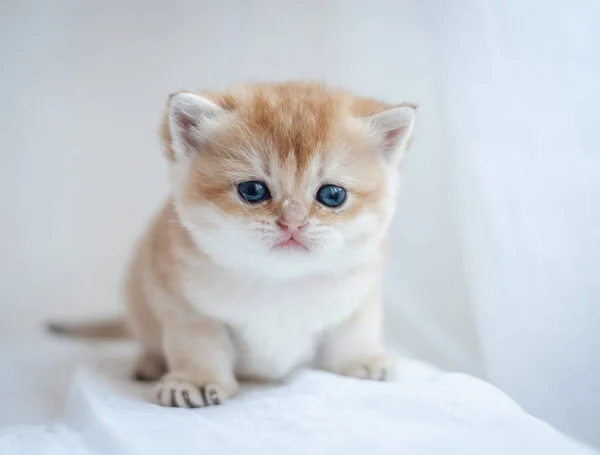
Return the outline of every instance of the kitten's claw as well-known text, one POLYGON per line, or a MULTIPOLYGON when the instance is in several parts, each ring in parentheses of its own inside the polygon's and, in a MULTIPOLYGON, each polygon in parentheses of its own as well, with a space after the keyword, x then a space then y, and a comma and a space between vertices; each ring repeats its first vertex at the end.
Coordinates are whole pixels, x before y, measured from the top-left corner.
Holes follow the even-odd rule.
POLYGON ((392 363, 390 359, 387 355, 382 355, 380 356, 375 356, 366 358, 347 367, 342 373, 342 375, 360 379, 386 381, 391 379, 392 373, 392 363))
POLYGON ((213 383, 206 383, 195 381, 181 375, 174 376, 167 374, 159 383, 156 387, 155 392, 156 402, 162 406, 171 407, 190 408, 207 407, 221 404, 225 397, 224 388, 217 384, 213 383))

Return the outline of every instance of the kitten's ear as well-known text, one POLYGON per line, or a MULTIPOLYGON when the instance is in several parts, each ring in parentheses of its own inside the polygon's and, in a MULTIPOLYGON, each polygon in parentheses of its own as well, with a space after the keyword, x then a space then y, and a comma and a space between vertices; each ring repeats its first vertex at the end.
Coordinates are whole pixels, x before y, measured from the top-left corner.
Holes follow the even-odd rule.
POLYGON ((409 145, 413 129, 416 110, 416 105, 403 105, 379 112, 368 117, 366 119, 370 127, 376 134, 379 142, 378 151, 386 160, 392 164, 399 164, 402 160, 409 145))
POLYGON ((167 111, 167 119, 170 135, 170 146, 173 151, 173 159, 183 156, 189 155, 202 149, 206 143, 210 133, 210 129, 216 125, 216 118, 225 113, 225 110, 211 101, 201 96, 187 92, 180 92, 170 96, 167 111))

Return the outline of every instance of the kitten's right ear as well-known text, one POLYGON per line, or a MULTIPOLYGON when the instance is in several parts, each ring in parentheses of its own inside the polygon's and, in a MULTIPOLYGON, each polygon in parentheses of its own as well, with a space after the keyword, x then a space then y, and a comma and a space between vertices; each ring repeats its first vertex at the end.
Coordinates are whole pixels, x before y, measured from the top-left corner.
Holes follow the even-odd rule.
POLYGON ((366 118, 369 124, 378 136, 378 151, 387 161, 395 165, 401 162, 408 147, 412 134, 417 106, 412 104, 405 104, 384 110, 366 118))
POLYGON ((225 110, 213 102, 201 96, 187 92, 174 93, 169 97, 167 117, 168 127, 169 125, 170 146, 173 152, 172 158, 176 159, 200 151, 205 145, 209 137, 211 128, 216 125, 216 118, 225 113, 225 110))

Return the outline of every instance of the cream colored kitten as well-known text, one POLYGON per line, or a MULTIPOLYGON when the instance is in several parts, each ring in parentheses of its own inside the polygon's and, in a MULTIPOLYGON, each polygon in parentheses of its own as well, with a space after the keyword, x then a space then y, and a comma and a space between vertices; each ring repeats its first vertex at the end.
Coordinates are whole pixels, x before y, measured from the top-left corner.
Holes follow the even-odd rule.
POLYGON ((160 405, 182 407, 200 407, 222 403, 238 391, 238 378, 280 380, 306 364, 335 373, 365 379, 386 380, 390 367, 382 335, 381 280, 384 256, 383 245, 394 206, 400 164, 412 132, 415 107, 410 105, 392 106, 314 84, 242 85, 224 93, 178 93, 170 96, 161 135, 169 165, 171 197, 148 230, 135 255, 126 284, 128 329, 141 344, 143 352, 136 370, 138 378, 159 379, 156 396, 160 405))

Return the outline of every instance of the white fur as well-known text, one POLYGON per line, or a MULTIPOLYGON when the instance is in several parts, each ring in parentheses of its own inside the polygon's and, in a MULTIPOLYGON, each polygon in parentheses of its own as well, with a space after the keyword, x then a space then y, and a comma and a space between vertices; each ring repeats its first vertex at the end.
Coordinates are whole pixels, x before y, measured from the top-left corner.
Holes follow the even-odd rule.
MULTIPOLYGON (((241 376, 269 379, 282 379, 298 366, 314 361, 320 334, 344 321, 359 305, 374 284, 375 270, 366 270, 359 273, 332 275, 317 281, 313 277, 297 280, 274 280, 234 274, 214 275, 212 280, 196 280, 192 278, 183 283, 185 294, 199 313, 226 324, 230 329, 237 352, 236 373, 241 376)), ((203 266, 199 264, 199 273, 203 272, 203 266)))

